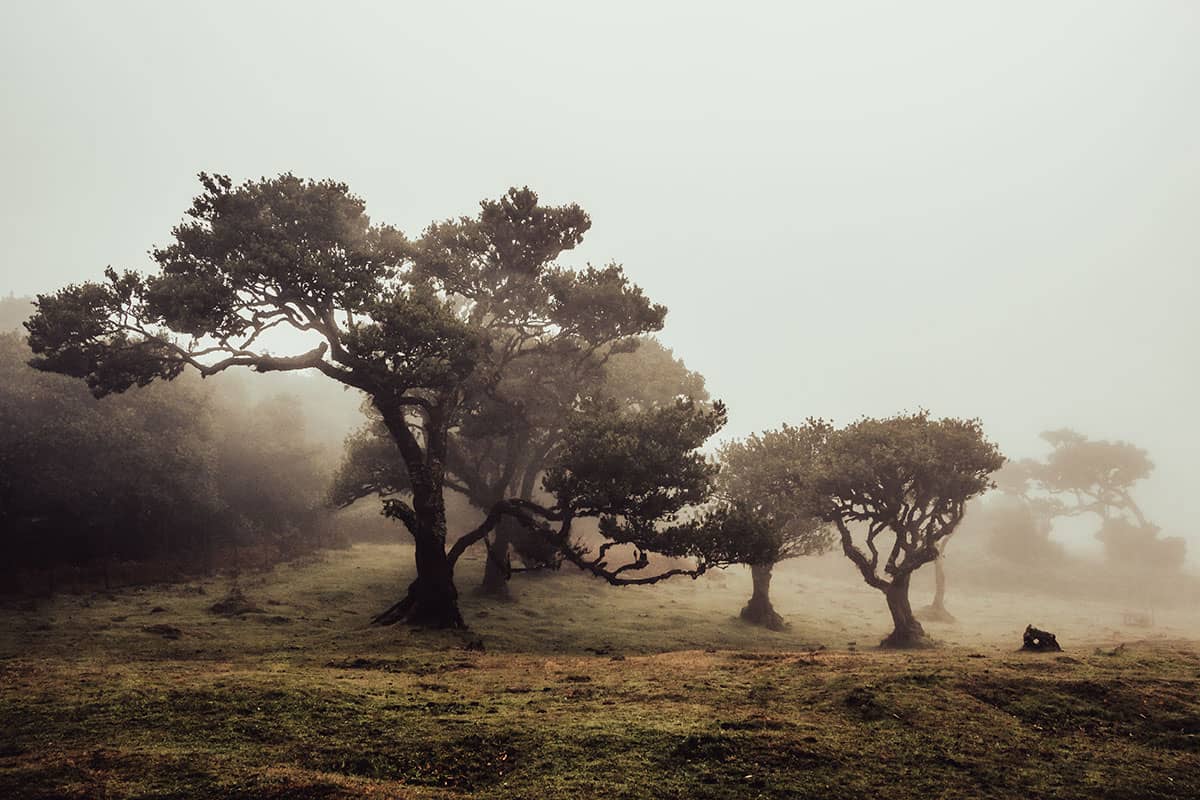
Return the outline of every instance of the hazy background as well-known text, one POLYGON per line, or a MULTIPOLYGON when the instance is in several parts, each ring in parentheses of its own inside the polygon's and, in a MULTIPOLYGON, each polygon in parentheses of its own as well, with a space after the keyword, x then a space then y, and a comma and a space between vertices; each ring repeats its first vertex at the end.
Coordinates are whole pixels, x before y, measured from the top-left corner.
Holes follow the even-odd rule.
POLYGON ((1200 3, 1167 2, 719 4, 568 3, 6 3, 0 10, 0 176, 0 293, 30 294, 98 276, 103 265, 144 267, 149 246, 163 242, 197 190, 196 171, 225 172, 238 180, 283 172, 342 179, 367 201, 371 216, 415 233, 432 219, 474 212, 477 200, 526 183, 551 203, 578 201, 595 221, 578 261, 620 260, 651 297, 672 309, 662 338, 731 405, 730 436, 817 414, 840 421, 925 406, 937 414, 978 416, 1010 457, 1042 455, 1039 430, 1070 425, 1094 438, 1124 438, 1148 449, 1158 470, 1137 492, 1145 512, 1169 534, 1189 537, 1191 564, 1200 563, 1200 529, 1193 499, 1200 460, 1196 418, 1200 277, 1200 3))

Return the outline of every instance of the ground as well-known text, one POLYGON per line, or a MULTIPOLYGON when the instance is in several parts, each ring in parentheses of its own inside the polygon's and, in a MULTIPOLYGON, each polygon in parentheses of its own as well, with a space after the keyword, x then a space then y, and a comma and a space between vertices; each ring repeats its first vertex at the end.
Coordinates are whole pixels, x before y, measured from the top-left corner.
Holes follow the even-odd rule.
MULTIPOLYGON (((1025 595, 971 595, 951 581, 949 600, 959 624, 927 627, 943 644, 938 650, 899 654, 873 648, 888 628, 884 603, 835 559, 811 559, 776 571, 772 599, 792 627, 779 633, 752 628, 736 618, 751 588, 745 570, 644 588, 617 589, 574 573, 519 579, 517 603, 497 605, 468 593, 482 568, 477 559, 459 566, 467 635, 369 627, 365 621, 404 587, 412 552, 400 546, 362 545, 243 579, 240 587, 261 612, 228 617, 207 610, 230 591, 228 578, 6 605, 0 611, 0 797, 553 798, 953 797, 1176 798, 1200 796, 1200 653, 1188 613, 1156 613, 1155 628, 1122 628, 1122 606, 1025 595), (1015 652, 1027 622, 1057 632, 1064 654, 1015 652)), ((914 607, 925 603, 923 583, 914 589, 914 607)))

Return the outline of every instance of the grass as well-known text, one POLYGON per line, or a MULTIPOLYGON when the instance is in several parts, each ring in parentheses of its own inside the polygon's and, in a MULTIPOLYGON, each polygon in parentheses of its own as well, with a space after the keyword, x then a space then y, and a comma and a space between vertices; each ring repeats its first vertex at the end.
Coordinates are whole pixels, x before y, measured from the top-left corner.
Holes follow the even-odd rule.
MULTIPOLYGON (((1009 797, 1111 798, 1200 796, 1200 647, 1167 624, 1164 638, 1138 642, 1114 625, 1120 609, 1002 596, 957 598, 958 627, 937 629, 943 648, 912 653, 881 652, 869 646, 887 631, 881 599, 824 560, 777 572, 776 605, 793 626, 780 634, 747 627, 735 617, 749 590, 746 575, 622 591, 568 573, 521 581, 519 603, 491 604, 464 591, 463 610, 473 629, 469 635, 368 627, 365 619, 399 592, 412 552, 401 547, 361 546, 243 580, 242 589, 261 612, 228 617, 207 611, 229 591, 222 580, 10 606, 0 611, 0 797, 486 798, 1009 797), (1015 653, 1024 623, 1044 621, 1068 648, 1062 655, 1015 653), (465 649, 479 635, 486 650, 465 649)), ((460 568, 463 587, 472 585, 480 566, 476 560, 460 568)))

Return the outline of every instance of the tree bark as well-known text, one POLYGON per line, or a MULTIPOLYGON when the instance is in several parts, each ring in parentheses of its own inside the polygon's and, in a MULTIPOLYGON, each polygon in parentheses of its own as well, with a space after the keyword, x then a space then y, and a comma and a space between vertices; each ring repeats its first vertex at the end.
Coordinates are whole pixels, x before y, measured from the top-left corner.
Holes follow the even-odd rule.
POLYGON ((930 642, 926 636, 923 628, 913 614, 909 599, 909 588, 911 573, 904 572, 894 576, 892 582, 884 592, 894 625, 894 631, 880 643, 882 648, 915 648, 929 646, 930 642))
POLYGON ((750 566, 753 586, 752 595, 746 606, 741 610, 741 618, 749 623, 762 626, 777 631, 785 628, 786 624, 781 616, 774 610, 769 597, 769 589, 774 564, 754 564, 750 566))
POLYGON ((404 598, 372 619, 372 623, 386 625, 404 622, 417 627, 438 628, 466 628, 457 603, 458 595, 453 579, 453 568, 446 553, 446 526, 444 501, 440 491, 428 486, 414 487, 415 526, 411 529, 415 545, 415 562, 417 577, 410 585, 404 598))
POLYGON ((493 543, 488 547, 483 578, 478 590, 479 594, 501 600, 512 600, 512 595, 509 586, 509 557, 513 522, 507 515, 496 527, 493 543))
POLYGON ((955 617, 946 610, 945 603, 946 578, 944 567, 944 554, 940 553, 934 562, 935 578, 935 593, 932 603, 921 610, 920 615, 922 619, 935 622, 953 623, 957 621, 955 617))
POLYGON ((458 594, 453 581, 453 566, 446 554, 446 519, 444 495, 444 467, 446 455, 447 418, 445 408, 427 407, 424 429, 425 446, 423 450, 409 426, 405 406, 375 395, 373 399, 404 461, 410 480, 412 495, 412 509, 403 519, 414 539, 416 578, 410 585, 405 597, 373 618, 371 623, 387 625, 403 621, 413 626, 433 628, 466 628, 457 603, 458 594))

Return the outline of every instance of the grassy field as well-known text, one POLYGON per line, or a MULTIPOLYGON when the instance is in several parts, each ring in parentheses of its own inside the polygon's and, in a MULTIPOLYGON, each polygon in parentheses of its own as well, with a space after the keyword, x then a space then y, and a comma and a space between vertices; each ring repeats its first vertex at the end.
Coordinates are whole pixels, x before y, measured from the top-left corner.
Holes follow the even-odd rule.
POLYGON ((888 629, 883 602, 836 559, 813 559, 777 572, 773 594, 792 627, 778 634, 747 627, 735 618, 750 589, 745 571, 648 588, 616 589, 571 573, 518 580, 518 602, 496 605, 468 593, 482 566, 474 559, 459 567, 468 635, 371 628, 367 617, 394 598, 406 581, 412 552, 399 546, 364 545, 242 580, 242 589, 262 611, 228 618, 207 610, 230 589, 226 579, 8 606, 0 610, 0 797, 547 798, 960 797, 1179 798, 1200 796, 1200 651, 1189 614, 1158 614, 1154 630, 1121 628, 1120 606, 1028 596, 970 596, 952 583, 951 606, 961 623, 930 628, 944 647, 915 653, 880 652, 872 647, 888 629), (1046 656, 1015 652, 1027 621, 1056 630, 1067 652, 1046 656))

